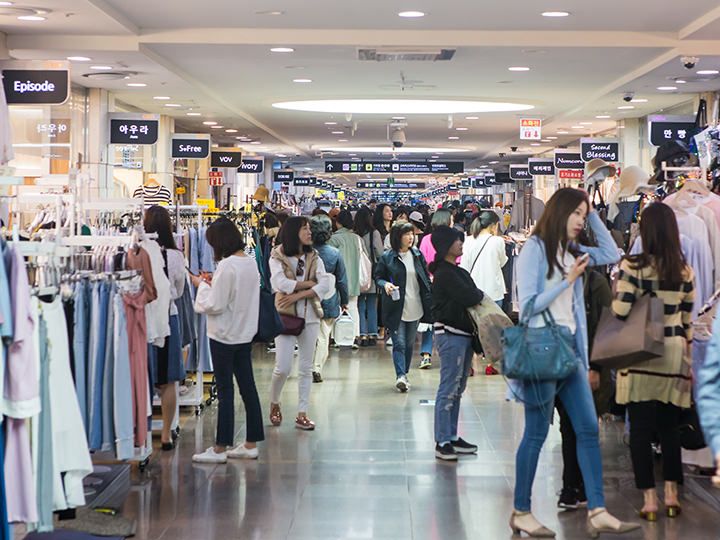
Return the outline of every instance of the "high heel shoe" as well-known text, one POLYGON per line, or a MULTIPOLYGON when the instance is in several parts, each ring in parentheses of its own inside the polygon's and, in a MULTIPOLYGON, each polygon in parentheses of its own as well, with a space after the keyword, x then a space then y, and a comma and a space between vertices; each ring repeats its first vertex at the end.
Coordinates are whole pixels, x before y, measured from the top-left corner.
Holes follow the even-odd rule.
POLYGON ((682 508, 678 505, 668 505, 666 508, 666 514, 668 518, 676 518, 680 516, 682 512, 682 508))
POLYGON ((638 514, 639 517, 649 522, 656 522, 658 518, 657 513, 657 511, 639 511, 638 514))
POLYGON ((590 537, 594 539, 599 537, 601 533, 616 534, 623 534, 634 531, 640 528, 641 524, 635 523, 624 522, 618 521, 617 527, 607 523, 603 523, 599 525, 593 524, 593 519, 597 518, 603 514, 607 514, 606 518, 610 518, 616 520, 606 509, 602 509, 592 514, 588 513, 587 522, 587 531, 590 537))
POLYGON ((514 535, 519 536, 523 532, 532 538, 556 538, 556 533, 538 523, 539 526, 532 530, 522 526, 517 523, 517 518, 530 515, 530 512, 521 512, 513 511, 509 523, 514 535))

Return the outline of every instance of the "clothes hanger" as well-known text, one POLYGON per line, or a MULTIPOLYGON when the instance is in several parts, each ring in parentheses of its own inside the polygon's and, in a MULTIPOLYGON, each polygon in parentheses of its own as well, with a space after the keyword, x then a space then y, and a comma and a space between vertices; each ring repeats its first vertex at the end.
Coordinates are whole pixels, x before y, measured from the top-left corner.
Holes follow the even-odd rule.
POLYGON ((160 187, 160 185, 156 178, 153 176, 149 176, 148 178, 143 185, 143 187, 160 187))

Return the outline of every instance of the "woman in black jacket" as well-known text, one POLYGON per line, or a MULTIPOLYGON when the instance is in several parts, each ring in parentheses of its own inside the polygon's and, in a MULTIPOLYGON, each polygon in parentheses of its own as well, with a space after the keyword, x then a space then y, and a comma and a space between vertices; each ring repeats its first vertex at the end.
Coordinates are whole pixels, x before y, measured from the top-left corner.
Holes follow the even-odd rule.
POLYGON ((413 348, 419 322, 431 323, 431 296, 430 281, 425 260, 420 251, 413 247, 414 241, 414 228, 410 223, 403 222, 393 225, 390 234, 391 248, 378 260, 375 271, 375 282, 382 291, 382 318, 386 329, 390 332, 393 348, 393 359, 397 377, 395 386, 401 392, 407 392, 410 386, 407 378, 413 355, 413 348))
POLYGON ((464 234, 447 226, 438 226, 433 231, 431 241, 437 253, 429 268, 434 277, 432 287, 432 310, 437 348, 441 359, 440 381, 435 404, 435 420, 436 458, 448 461, 456 461, 459 454, 472 454, 477 452, 478 447, 458 437, 457 430, 461 397, 465 389, 472 363, 473 352, 472 343, 474 327, 466 309, 480 303, 484 295, 476 286, 470 274, 464 269, 457 266, 456 262, 462 255, 464 234))

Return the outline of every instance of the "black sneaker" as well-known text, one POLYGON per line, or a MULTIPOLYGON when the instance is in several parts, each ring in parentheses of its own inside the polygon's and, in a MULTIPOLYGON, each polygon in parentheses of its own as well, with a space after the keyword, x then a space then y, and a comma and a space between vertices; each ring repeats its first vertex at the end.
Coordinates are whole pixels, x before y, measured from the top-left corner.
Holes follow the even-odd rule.
POLYGON ((438 444, 436 444, 435 453, 435 458, 446 461, 458 461, 458 456, 451 443, 446 443, 441 446, 438 444))
POLYGON ((323 381, 323 379, 320 373, 318 372, 314 372, 312 373, 313 383, 322 383, 323 381))
POLYGON ((560 496, 557 504, 559 508, 567 510, 577 510, 579 506, 578 493, 576 489, 572 488, 563 488, 560 494, 560 496))
POLYGON ((578 506, 583 507, 587 507, 588 502, 586 494, 584 488, 581 488, 577 489, 578 506))
POLYGON ((451 443, 454 449, 457 454, 475 454, 478 450, 478 446, 470 443, 460 438, 458 440, 451 443))

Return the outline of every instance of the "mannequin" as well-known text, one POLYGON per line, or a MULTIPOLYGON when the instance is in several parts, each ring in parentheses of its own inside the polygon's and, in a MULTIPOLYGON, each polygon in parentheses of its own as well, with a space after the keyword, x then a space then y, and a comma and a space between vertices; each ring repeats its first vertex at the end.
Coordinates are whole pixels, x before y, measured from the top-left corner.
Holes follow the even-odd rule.
POLYGON ((540 217, 544 211, 545 205, 543 201, 533 195, 532 182, 524 182, 521 192, 520 191, 513 207, 510 223, 507 231, 514 231, 518 232, 529 227, 532 222, 536 222, 540 217))

